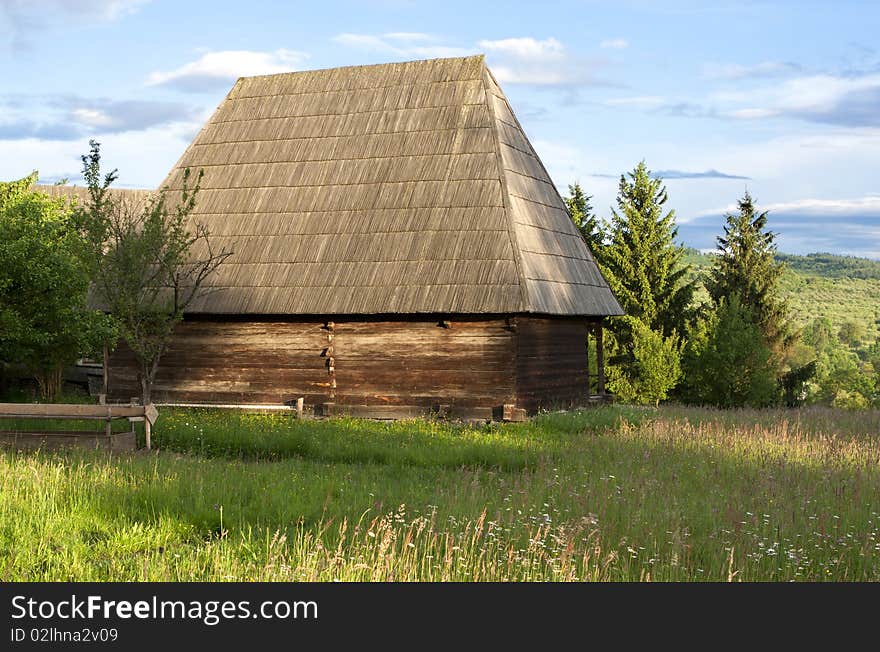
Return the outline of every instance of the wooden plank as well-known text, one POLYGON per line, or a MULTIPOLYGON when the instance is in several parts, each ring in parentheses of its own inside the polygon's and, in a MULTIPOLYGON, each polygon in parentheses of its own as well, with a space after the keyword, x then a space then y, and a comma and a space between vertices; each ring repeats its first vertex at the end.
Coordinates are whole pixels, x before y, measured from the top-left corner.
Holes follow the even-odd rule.
MULTIPOLYGON (((321 406, 321 415, 327 417, 337 417, 344 416, 360 418, 381 419, 401 419, 436 416, 431 406, 407 405, 396 405, 392 406, 357 404, 346 404, 326 403, 321 406)), ((486 407, 450 406, 445 414, 445 418, 491 420, 493 416, 493 409, 486 407)))
POLYGON ((91 419, 124 418, 144 415, 144 406, 72 404, 40 404, 18 403, 0 403, 0 417, 7 418, 47 418, 70 419, 91 419))

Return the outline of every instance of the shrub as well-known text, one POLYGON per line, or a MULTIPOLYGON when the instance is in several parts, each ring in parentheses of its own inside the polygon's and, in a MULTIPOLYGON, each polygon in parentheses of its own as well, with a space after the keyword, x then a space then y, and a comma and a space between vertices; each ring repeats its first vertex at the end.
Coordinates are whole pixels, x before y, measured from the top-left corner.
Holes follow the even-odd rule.
POLYGON ((633 351, 634 361, 633 365, 610 367, 609 372, 609 386, 619 399, 625 402, 656 405, 667 398, 669 392, 677 383, 681 375, 681 360, 678 339, 675 335, 665 337, 636 318, 627 317, 633 336, 633 351))

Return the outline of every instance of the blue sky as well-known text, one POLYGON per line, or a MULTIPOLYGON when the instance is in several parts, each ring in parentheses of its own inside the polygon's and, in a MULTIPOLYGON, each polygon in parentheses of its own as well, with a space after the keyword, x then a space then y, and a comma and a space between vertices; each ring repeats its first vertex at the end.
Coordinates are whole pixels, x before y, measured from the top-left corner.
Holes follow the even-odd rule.
POLYGON ((712 247, 724 214, 747 189, 770 214, 770 227, 779 233, 780 250, 795 253, 822 251, 880 257, 880 45, 880 2, 627 2, 421 2, 401 0, 350 2, 175 2, 159 0, 0 0, 0 179, 20 177, 37 168, 43 180, 76 179, 89 137, 101 140, 106 161, 119 169, 122 186, 156 187, 238 76, 483 52, 559 189, 577 179, 593 197, 598 214, 607 216, 614 201, 618 176, 642 159, 665 178, 683 242, 702 248, 712 247))

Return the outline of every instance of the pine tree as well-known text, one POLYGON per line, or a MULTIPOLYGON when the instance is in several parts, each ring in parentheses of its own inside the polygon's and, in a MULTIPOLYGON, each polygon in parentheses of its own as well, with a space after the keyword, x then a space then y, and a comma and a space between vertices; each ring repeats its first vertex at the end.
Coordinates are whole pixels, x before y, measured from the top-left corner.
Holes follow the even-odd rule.
POLYGON ((603 236, 599 222, 590 203, 592 196, 585 194, 579 183, 568 186, 569 194, 564 200, 573 221, 583 236, 594 255, 602 247, 603 236))
POLYGON ((725 235, 717 239, 718 254, 714 259, 706 284, 707 289, 715 305, 719 305, 723 298, 737 297, 742 306, 750 311, 753 321, 763 333, 765 343, 779 363, 794 338, 788 319, 788 305, 779 297, 778 282, 785 266, 775 260, 776 249, 775 234, 767 230, 767 211, 758 213, 753 199, 747 191, 738 204, 738 213, 726 215, 725 235))
MULTIPOLYGON (((627 315, 635 317, 665 337, 685 333, 693 315, 691 305, 696 282, 685 280, 690 267, 683 263, 685 248, 674 243, 678 232, 674 222, 674 211, 663 212, 668 197, 661 179, 653 177, 643 160, 630 173, 621 176, 617 200, 618 210, 612 210, 609 241, 597 255, 602 272, 627 315)), ((631 341, 631 334, 624 320, 611 324, 620 345, 626 348, 631 341)))

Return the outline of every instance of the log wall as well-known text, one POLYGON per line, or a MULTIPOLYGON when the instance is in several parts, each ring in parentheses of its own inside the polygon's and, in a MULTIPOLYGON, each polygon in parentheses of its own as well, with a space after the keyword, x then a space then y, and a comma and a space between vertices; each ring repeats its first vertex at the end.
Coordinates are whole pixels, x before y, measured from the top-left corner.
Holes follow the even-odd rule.
MULTIPOLYGON (((283 321, 227 321, 198 319, 185 321, 178 325, 170 347, 161 360, 158 375, 153 388, 153 401, 158 402, 278 405, 302 395, 309 405, 327 401, 329 383, 324 352, 327 338, 323 323, 283 321)), ((108 393, 113 400, 126 400, 140 395, 136 366, 133 354, 122 344, 110 357, 108 384, 108 393)))
MULTIPOLYGON (((193 319, 182 322, 177 329, 170 349, 163 358, 153 392, 154 402, 272 405, 304 397, 307 405, 411 406, 429 409, 437 405, 490 407, 515 401, 514 375, 515 333, 505 318, 459 318, 441 324, 439 320, 387 321, 376 320, 342 321, 241 321, 193 319)), ((110 356, 109 393, 113 400, 125 400, 140 394, 133 354, 122 345, 110 356)))
MULTIPOLYGON (((163 358, 153 392, 153 401, 176 403, 279 405, 303 396, 308 406, 354 406, 351 413, 402 416, 443 406, 455 414, 457 408, 495 408, 508 404, 533 412, 539 409, 585 405, 589 395, 586 340, 588 320, 523 316, 469 317, 453 316, 395 321, 376 319, 321 321, 296 320, 188 319, 179 325, 170 349, 163 358)), ((113 400, 127 400, 140 394, 133 355, 123 345, 110 356, 109 391, 113 400)))
POLYGON ((533 412, 539 409, 568 408, 586 405, 590 394, 588 373, 587 340, 588 329, 593 322, 586 320, 517 316, 516 397, 516 406, 533 412))

